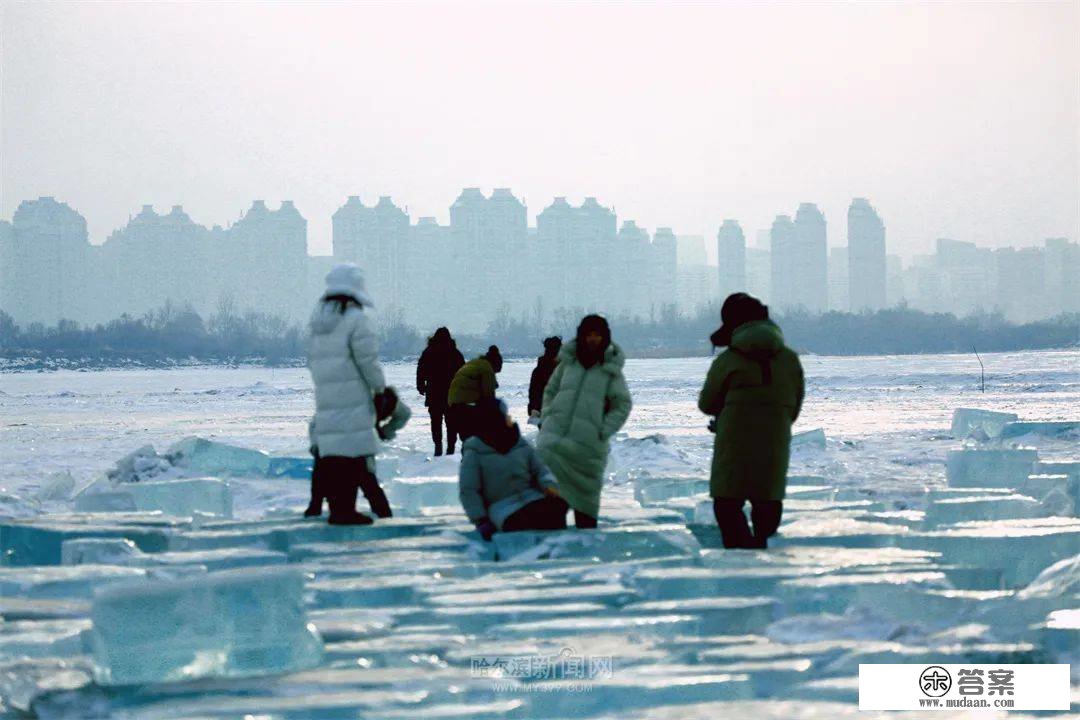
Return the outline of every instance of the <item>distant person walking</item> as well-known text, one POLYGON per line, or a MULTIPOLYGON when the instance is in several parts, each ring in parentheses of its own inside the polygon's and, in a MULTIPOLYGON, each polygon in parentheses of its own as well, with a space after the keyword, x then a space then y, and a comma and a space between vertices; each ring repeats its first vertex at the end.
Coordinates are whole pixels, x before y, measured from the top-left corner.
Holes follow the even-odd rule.
POLYGON ((506 404, 493 399, 486 399, 478 403, 474 411, 474 428, 477 433, 463 443, 463 454, 459 474, 459 496, 465 512, 485 540, 490 540, 495 531, 556 530, 565 528, 568 505, 559 495, 557 481, 508 414, 506 404))
POLYGON ((477 403, 483 400, 495 398, 495 392, 498 387, 496 376, 502 370, 503 360, 498 347, 492 344, 485 354, 466 363, 459 369, 452 379, 448 393, 448 399, 451 422, 463 442, 475 433, 472 423, 472 415, 477 403))
POLYGON ((439 327, 428 341, 427 346, 421 355, 417 367, 417 389, 425 398, 425 405, 428 409, 431 422, 431 434, 434 445, 434 456, 443 455, 443 425, 445 421, 447 441, 446 454, 454 454, 457 434, 448 410, 448 396, 450 385, 456 373, 464 364, 464 359, 449 331, 446 327, 439 327))
POLYGON ((530 422, 539 421, 542 412, 544 390, 554 371, 558 361, 558 356, 562 346, 562 341, 559 336, 547 337, 543 342, 544 348, 544 354, 538 358, 537 364, 532 372, 530 380, 528 410, 530 422))
POLYGON ((308 365, 315 388, 315 415, 311 425, 311 446, 316 458, 318 488, 313 488, 313 502, 318 499, 321 512, 321 495, 326 495, 330 506, 329 524, 370 524, 371 517, 355 511, 358 490, 362 490, 375 513, 383 518, 391 513, 386 498, 374 475, 374 457, 378 450, 377 423, 377 405, 384 405, 385 378, 378 359, 378 340, 365 309, 374 305, 366 290, 363 276, 357 265, 345 264, 334 267, 326 276, 326 289, 310 317, 308 342, 308 365))
POLYGON ((543 392, 541 426, 537 441, 538 453, 559 481, 560 493, 574 511, 576 527, 596 528, 605 469, 610 451, 610 440, 626 421, 633 405, 622 370, 625 363, 625 354, 611 339, 611 332, 606 320, 598 315, 588 315, 580 322, 575 339, 562 347, 557 365, 543 392))
POLYGON ((792 426, 800 412, 804 396, 804 375, 798 356, 786 346, 780 328, 768 319, 768 309, 757 298, 738 292, 727 298, 722 307, 722 327, 711 336, 713 346, 728 348, 713 361, 699 398, 699 410, 715 418, 715 436, 710 488, 715 514, 725 548, 766 548, 768 539, 779 527, 786 487, 792 426), (742 508, 748 500, 751 505, 752 531, 742 508))

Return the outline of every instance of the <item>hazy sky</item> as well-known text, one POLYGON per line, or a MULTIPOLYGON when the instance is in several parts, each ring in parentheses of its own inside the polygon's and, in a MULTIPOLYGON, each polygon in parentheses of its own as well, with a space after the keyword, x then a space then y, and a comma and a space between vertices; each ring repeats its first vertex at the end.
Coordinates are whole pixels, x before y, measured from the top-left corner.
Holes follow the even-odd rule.
POLYGON ((308 220, 311 251, 329 252, 331 213, 352 193, 370 203, 387 194, 411 213, 448 220, 448 207, 463 186, 509 187, 529 205, 530 222, 558 194, 577 202, 589 194, 651 230, 660 225, 713 238, 724 217, 738 218, 749 236, 802 201, 816 201, 827 215, 830 245, 846 244, 846 208, 852 196, 868 196, 886 220, 890 252, 923 253, 941 236, 992 245, 1035 244, 1048 236, 1080 237, 1080 16, 1077 3, 885 3, 483 4, 14 3, 2 2, 2 171, 0 215, 9 219, 21 200, 51 194, 83 212, 96 243, 148 202, 162 212, 180 202, 198 223, 227 225, 257 197, 274 206, 291 198, 308 220))

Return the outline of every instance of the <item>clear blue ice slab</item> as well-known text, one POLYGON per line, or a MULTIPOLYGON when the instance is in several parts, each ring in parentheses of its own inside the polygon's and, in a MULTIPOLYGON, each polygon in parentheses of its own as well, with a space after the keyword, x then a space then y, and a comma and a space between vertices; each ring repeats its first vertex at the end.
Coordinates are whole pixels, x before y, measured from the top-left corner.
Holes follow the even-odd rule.
POLYGON ((307 619, 303 604, 304 578, 299 570, 288 568, 262 568, 225 571, 191 579, 137 582, 109 588, 96 595, 92 609, 93 628, 91 638, 97 681, 104 686, 190 680, 207 677, 239 677, 280 673, 316 667, 323 659, 323 642, 307 619))

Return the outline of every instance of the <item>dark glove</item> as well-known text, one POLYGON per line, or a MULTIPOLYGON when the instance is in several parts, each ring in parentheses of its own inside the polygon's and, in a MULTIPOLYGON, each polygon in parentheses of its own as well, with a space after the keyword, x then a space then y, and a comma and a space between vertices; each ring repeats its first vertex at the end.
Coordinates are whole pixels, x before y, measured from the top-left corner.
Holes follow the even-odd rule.
POLYGON ((374 396, 374 404, 378 421, 384 420, 390 417, 396 408, 398 402, 398 398, 393 388, 387 387, 383 392, 374 396))
POLYGON ((497 532, 497 528, 489 518, 485 517, 476 523, 476 528, 484 541, 491 541, 493 535, 497 532))
POLYGON ((717 420, 714 418, 709 421, 708 426, 708 430, 712 433, 716 433, 717 424, 717 420))

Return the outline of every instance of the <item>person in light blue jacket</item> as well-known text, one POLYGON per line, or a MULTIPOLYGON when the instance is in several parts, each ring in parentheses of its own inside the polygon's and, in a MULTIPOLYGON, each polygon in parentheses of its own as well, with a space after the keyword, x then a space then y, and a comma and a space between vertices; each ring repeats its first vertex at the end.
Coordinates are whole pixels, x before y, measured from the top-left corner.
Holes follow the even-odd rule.
POLYGON ((466 514, 485 540, 489 540, 496 531, 545 530, 565 529, 568 504, 559 495, 558 482, 509 416, 504 402, 492 399, 479 402, 474 411, 476 434, 465 441, 459 475, 459 496, 466 514))

